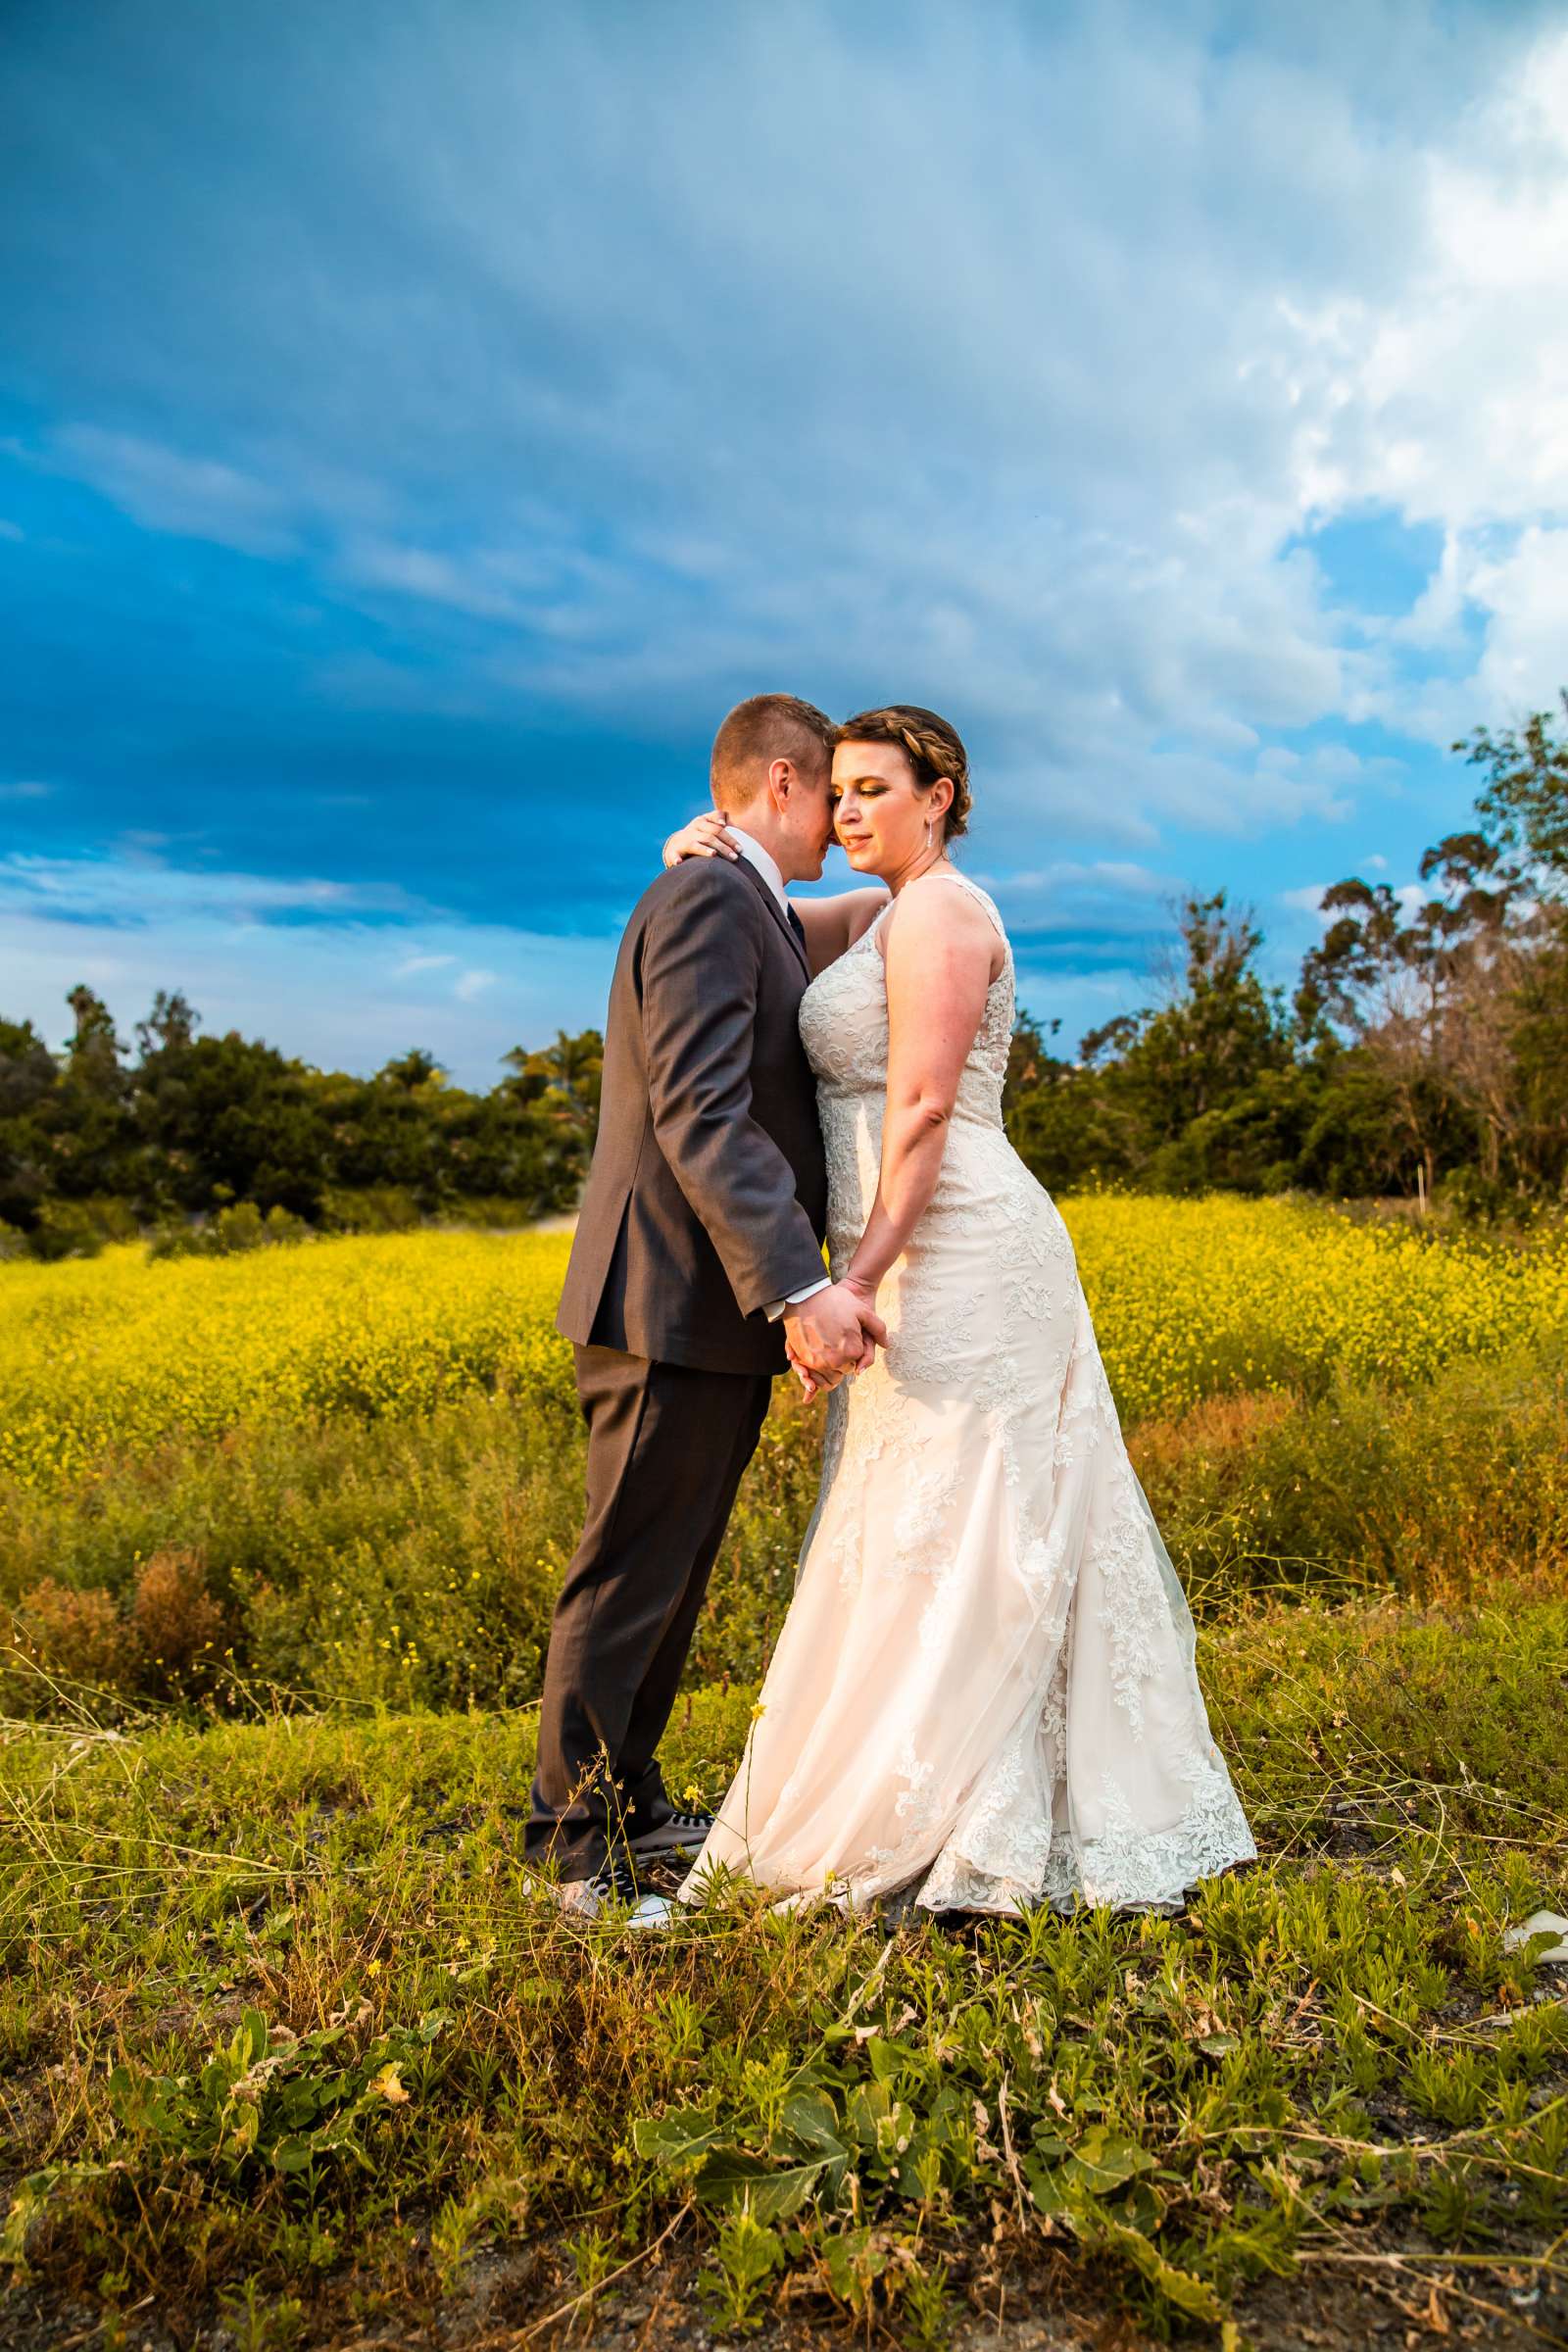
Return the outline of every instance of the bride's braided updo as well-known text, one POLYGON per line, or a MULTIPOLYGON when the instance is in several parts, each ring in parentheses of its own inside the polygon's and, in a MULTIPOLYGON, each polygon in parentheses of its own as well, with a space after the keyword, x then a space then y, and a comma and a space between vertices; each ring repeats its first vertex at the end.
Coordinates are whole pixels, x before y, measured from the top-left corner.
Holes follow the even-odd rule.
POLYGON ((858 713, 836 728, 834 742, 861 741, 893 744, 903 750, 910 762, 917 791, 926 792, 944 775, 954 784, 954 798, 944 816, 945 836, 949 841, 965 832, 972 804, 966 752, 956 729, 936 712, 917 706, 889 706, 858 713))

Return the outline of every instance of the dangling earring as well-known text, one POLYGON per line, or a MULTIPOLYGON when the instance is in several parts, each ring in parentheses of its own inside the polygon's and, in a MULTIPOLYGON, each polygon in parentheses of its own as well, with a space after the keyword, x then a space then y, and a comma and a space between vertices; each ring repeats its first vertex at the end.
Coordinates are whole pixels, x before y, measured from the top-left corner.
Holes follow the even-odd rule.
POLYGON ((933 847, 933 821, 928 817, 925 830, 925 845, 928 851, 933 847))

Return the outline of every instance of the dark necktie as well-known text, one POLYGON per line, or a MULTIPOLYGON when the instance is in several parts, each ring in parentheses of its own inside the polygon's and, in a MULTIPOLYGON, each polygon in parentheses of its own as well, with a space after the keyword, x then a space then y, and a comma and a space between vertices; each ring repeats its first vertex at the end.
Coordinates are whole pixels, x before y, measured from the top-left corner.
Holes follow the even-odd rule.
POLYGON ((786 904, 786 912, 790 926, 803 952, 808 948, 804 924, 793 906, 786 904))

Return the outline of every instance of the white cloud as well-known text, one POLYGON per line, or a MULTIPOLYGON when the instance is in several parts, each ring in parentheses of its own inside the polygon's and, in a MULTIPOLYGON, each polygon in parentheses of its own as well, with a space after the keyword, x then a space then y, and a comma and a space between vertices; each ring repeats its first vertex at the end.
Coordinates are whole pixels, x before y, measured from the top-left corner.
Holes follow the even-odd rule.
POLYGON ((169 864, 131 841, 117 854, 72 857, 15 852, 0 857, 0 911, 13 916, 32 912, 70 923, 144 929, 197 916, 218 919, 231 925, 261 924, 294 915, 409 913, 418 905, 396 886, 349 884, 333 880, 189 869, 169 864))
POLYGON ((1544 701, 1568 670, 1568 526, 1530 526, 1522 531, 1509 554, 1494 562, 1478 562, 1471 577, 1471 595, 1489 613, 1486 644, 1475 674, 1486 710, 1494 712, 1544 701))
POLYGON ((1568 35, 1558 22, 1541 34, 1502 76, 1481 85, 1451 140, 1424 151, 1422 235, 1398 286, 1381 301, 1343 297, 1298 319, 1312 386, 1300 434, 1299 493, 1321 515, 1374 502, 1445 529, 1442 559, 1413 610, 1376 634, 1389 648, 1448 656, 1450 674, 1408 684, 1396 663, 1376 664, 1348 708, 1441 744, 1477 719, 1500 719, 1548 703, 1568 667, 1568 309, 1562 298, 1568 263, 1568 35), (1466 621, 1479 625, 1480 650, 1467 661, 1466 621))
MULTIPOLYGON (((1321 928, 1326 928, 1332 917, 1323 907, 1322 901, 1330 885, 1319 883, 1280 891, 1277 903, 1293 911, 1312 916, 1321 928)), ((1429 892, 1421 883, 1414 881, 1398 885, 1392 895, 1406 917, 1415 913, 1428 900, 1429 892)), ((1362 860, 1363 866, 1383 866, 1386 860, 1362 860)))
POLYGON ((1510 526, 1448 533, 1442 561, 1409 617, 1388 632, 1389 645, 1448 654, 1449 667, 1409 681, 1387 669, 1363 697, 1366 710, 1396 728, 1446 748, 1478 721, 1504 722, 1554 703, 1557 689, 1568 677, 1568 524, 1515 522, 1510 526))
POLYGON ((91 483, 138 522, 151 529, 214 541, 256 556, 275 558, 295 555, 300 545, 297 512, 277 486, 213 458, 184 454, 143 437, 80 422, 63 427, 55 440, 55 459, 60 467, 91 483))
POLYGON ((484 581, 485 561, 482 555, 463 561, 422 549, 378 539, 365 539, 353 543, 344 550, 339 564, 344 576, 356 585, 444 606, 484 618, 513 619, 520 614, 516 598, 502 586, 484 581))
POLYGON ((367 1072, 414 1044, 425 1047, 462 1082, 485 1089, 496 1081, 506 1051, 603 1019, 614 951, 613 941, 541 935, 497 925, 465 923, 432 909, 418 910, 419 953, 408 955, 408 932, 394 921, 366 919, 365 899, 335 892, 327 903, 278 887, 266 899, 271 920, 235 920, 234 906, 260 905, 256 877, 151 870, 161 895, 154 909, 141 906, 150 868, 137 861, 0 860, 0 921, 5 926, 6 1015, 31 1019, 44 1037, 57 1043, 71 1025, 63 1004, 68 990, 82 981, 105 997, 123 1035, 147 1011, 158 989, 183 989, 212 1033, 234 1027, 323 1065, 367 1072), (303 905, 318 918, 306 923, 275 918, 303 905), (431 989, 429 977, 456 967, 459 981, 431 989), (138 905, 147 920, 123 919, 138 905))
POLYGON ((1015 902, 1032 893, 1048 893, 1064 887, 1095 886, 1137 897, 1165 893, 1176 886, 1174 878, 1130 861, 1100 859, 1086 862, 1063 860, 1042 869, 1000 874, 977 872, 973 878, 1001 902, 1006 899, 1015 902))
POLYGON ((450 953, 416 953, 404 956, 396 966, 392 975, 395 980, 412 977, 422 971, 433 971, 449 967, 457 958, 450 953))
POLYGON ((1279 904, 1294 911, 1310 915, 1322 921, 1321 901, 1330 884, 1316 883, 1286 889, 1278 894, 1279 904))

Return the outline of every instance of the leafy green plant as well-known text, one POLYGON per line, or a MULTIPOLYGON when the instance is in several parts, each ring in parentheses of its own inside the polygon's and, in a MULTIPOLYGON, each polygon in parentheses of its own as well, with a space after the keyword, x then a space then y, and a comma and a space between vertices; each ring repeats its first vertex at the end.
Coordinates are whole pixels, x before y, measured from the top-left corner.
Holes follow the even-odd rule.
POLYGON ((1406 2093, 1420 2112, 1459 2129, 1477 2123, 1487 2107, 1486 2084, 1479 2054, 1466 2048, 1446 2052, 1441 2048, 1419 2050, 1410 2059, 1404 2078, 1406 2093))
POLYGON ((235 2186, 262 2173, 298 2182, 307 2193, 327 2163, 369 2164, 365 2141, 412 2098, 402 2077, 421 2060, 446 2020, 439 2012, 421 2019, 416 2030, 385 2033, 357 2052, 346 2025, 323 2028, 302 2037, 273 2025, 255 2009, 246 2011, 233 2035, 195 2072, 171 2075, 122 2060, 108 2074, 107 2096, 112 2124, 102 2162, 46 2168, 24 2180, 0 2239, 0 2259, 21 2263, 52 2201, 92 2182, 173 2167, 192 2167, 235 2186))
POLYGON ((585 2319, 591 2321, 598 2308, 601 2290, 615 2269, 617 2260, 615 2242, 612 2235, 596 2226, 576 2234, 567 2241, 567 2248, 575 2273, 585 2319))
POLYGON ((760 2223, 745 2203, 725 2219, 716 2236, 711 2264, 699 2276, 699 2286, 710 2315, 727 2333, 752 2334, 761 2324, 761 2304, 767 2280, 784 2264, 784 2247, 778 2231, 760 2223))
POLYGON ((264 2299, 255 2278, 248 2278, 223 2298, 222 2308, 225 2322, 237 2352, 284 2352, 298 2340, 303 2323, 303 2306, 297 2298, 285 2295, 270 2302, 264 2299))
POLYGON ((900 2280, 898 2315, 908 2342, 919 2352, 944 2352, 953 2331, 954 2300, 949 2290, 950 2271, 947 2262, 939 2258, 928 2267, 912 2256, 900 2280))
POLYGON ((123 2156, 195 2163, 233 2176, 261 2166, 286 2176, 303 2176, 331 2156, 364 2163, 363 2132, 411 2100, 402 2076, 422 2054, 445 2021, 438 2012, 421 2020, 416 2032, 385 2034, 356 2054, 346 2026, 327 2027, 300 2038, 249 2009, 229 2041, 197 2074, 159 2075, 122 2061, 110 2075, 109 2097, 123 2156))

